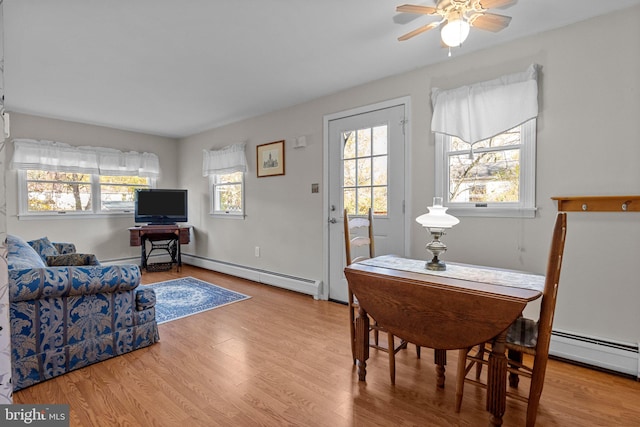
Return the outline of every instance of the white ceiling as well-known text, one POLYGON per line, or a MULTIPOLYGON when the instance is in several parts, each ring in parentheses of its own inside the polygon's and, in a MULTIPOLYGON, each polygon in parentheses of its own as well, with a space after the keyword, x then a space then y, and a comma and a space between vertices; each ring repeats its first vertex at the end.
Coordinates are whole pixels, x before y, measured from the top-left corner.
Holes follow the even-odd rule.
MULTIPOLYGON (((6 110, 179 138, 250 117, 291 106, 367 82, 448 59, 446 50, 440 47, 438 29, 399 43, 397 37, 437 18, 433 17, 396 14, 395 8, 401 0, 4 0, 5 106, 6 110)), ((519 0, 514 6, 492 12, 513 16, 510 27, 496 34, 473 29, 462 48, 454 49, 453 55, 457 56, 638 4, 640 0, 519 0)), ((414 4, 435 5, 433 0, 425 0, 414 4)))

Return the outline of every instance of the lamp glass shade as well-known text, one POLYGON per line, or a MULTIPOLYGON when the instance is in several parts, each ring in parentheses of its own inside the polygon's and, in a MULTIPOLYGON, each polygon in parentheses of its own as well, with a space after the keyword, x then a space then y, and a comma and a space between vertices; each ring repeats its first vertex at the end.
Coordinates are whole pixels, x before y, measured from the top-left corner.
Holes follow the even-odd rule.
POLYGON ((426 228, 446 229, 451 228, 460 222, 458 218, 446 213, 447 207, 439 206, 430 206, 428 208, 429 212, 416 218, 416 222, 426 228))
POLYGON ((441 30, 441 36, 442 40, 447 46, 452 47, 457 47, 461 45, 466 39, 469 35, 470 27, 469 23, 461 19, 457 19, 448 22, 441 30))

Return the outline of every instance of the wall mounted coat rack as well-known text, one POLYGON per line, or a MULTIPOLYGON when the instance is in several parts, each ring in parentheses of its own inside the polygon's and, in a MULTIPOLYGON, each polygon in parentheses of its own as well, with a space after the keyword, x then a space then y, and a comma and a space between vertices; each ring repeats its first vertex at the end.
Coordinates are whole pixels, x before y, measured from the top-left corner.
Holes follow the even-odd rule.
POLYGON ((621 196, 571 196, 565 197, 559 196, 551 197, 558 202, 558 211, 577 211, 600 212, 629 212, 631 211, 640 212, 640 195, 630 196, 619 195, 621 196))

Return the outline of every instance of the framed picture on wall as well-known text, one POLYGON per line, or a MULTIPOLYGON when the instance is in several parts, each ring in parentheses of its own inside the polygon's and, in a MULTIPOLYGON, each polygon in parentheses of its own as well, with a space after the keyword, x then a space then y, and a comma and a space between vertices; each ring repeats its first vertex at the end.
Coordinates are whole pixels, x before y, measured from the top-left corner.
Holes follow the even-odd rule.
POLYGON ((285 140, 259 145, 256 147, 257 151, 257 176, 260 177, 276 176, 285 174, 285 154, 284 150, 285 140))

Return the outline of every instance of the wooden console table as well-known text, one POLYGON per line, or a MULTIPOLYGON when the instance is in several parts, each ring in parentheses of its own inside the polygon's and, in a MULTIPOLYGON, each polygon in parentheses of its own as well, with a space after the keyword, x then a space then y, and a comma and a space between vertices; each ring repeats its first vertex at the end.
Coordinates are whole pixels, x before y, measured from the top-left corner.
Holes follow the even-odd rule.
POLYGON ((176 225, 148 225, 146 226, 132 227, 128 229, 130 233, 130 246, 141 246, 141 268, 145 270, 150 271, 148 261, 149 257, 154 250, 166 250, 171 257, 171 265, 176 264, 179 272, 181 267, 181 245, 190 243, 190 226, 181 227, 176 225), (146 241, 150 241, 150 247, 148 251, 146 241))

